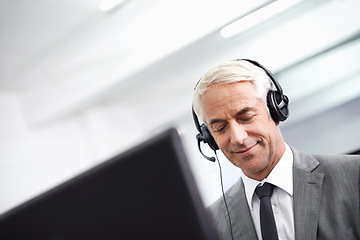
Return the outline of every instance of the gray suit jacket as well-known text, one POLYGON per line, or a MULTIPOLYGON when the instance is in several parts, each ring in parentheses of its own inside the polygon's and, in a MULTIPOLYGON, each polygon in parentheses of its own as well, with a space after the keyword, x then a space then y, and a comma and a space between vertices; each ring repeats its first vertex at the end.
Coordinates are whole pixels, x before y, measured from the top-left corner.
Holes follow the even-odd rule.
MULTIPOLYGON (((360 239, 360 206, 359 202, 360 192, 360 156, 341 156, 311 155, 302 153, 296 150, 292 149, 294 156, 293 172, 294 184, 294 196, 293 194, 294 210, 295 236, 297 240, 330 239, 360 239)), ((247 202, 245 195, 244 186, 241 179, 228 190, 225 194, 230 214, 234 239, 251 240, 258 239, 247 202)), ((219 232, 220 238, 224 240, 231 239, 230 229, 226 210, 222 196, 213 204, 209 208, 219 232)))

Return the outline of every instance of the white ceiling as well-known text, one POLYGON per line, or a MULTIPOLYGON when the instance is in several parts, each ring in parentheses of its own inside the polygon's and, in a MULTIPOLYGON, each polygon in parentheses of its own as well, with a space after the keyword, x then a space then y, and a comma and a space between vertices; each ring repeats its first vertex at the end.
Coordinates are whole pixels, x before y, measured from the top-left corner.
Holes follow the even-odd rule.
POLYGON ((142 69, 190 44, 235 18, 244 11, 250 9, 265 0, 252 2, 230 0, 224 1, 168 1, 160 0, 152 1, 136 0, 130 1, 121 8, 108 14, 98 11, 98 1, 91 1, 5 1, 2 5, 0 30, 2 34, 0 49, 2 55, 0 65, 0 86, 2 90, 15 91, 23 97, 25 103, 24 107, 30 123, 43 122, 66 113, 71 104, 72 109, 79 108, 75 106, 88 101, 142 69))
MULTIPOLYGON (((277 75, 291 101, 293 118, 284 123, 284 129, 294 129, 297 124, 302 124, 316 114, 329 111, 360 97, 359 76, 359 62, 360 6, 358 0, 306 0, 294 8, 255 27, 233 38, 225 39, 219 35, 220 28, 249 12, 271 1, 227 0, 216 1, 194 0, 171 1, 161 0, 130 0, 123 6, 109 13, 98 11, 99 0, 63 1, 48 0, 22 1, 1 0, 0 19, 0 90, 17 94, 21 100, 25 116, 30 126, 37 126, 81 112, 90 107, 102 104, 118 104, 131 108, 134 115, 147 113, 154 117, 147 124, 155 127, 189 113, 192 89, 200 75, 216 61, 238 58, 252 58, 264 64, 277 75), (349 89, 353 90, 342 95, 339 89, 349 89)), ((355 143, 347 149, 360 145, 355 143)), ((296 139, 292 134, 288 139, 296 139)))

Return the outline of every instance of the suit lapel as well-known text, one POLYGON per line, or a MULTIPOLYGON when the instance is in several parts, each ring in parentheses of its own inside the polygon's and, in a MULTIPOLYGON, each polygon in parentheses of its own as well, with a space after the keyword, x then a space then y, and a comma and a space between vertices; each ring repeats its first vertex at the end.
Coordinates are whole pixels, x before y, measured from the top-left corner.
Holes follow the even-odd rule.
POLYGON ((245 195, 244 185, 240 177, 239 180, 229 193, 227 200, 230 213, 234 239, 258 239, 252 218, 247 201, 245 195))
POLYGON ((320 202, 321 192, 324 175, 323 173, 317 173, 313 172, 319 164, 313 156, 304 154, 292 149, 294 154, 293 178, 294 180, 294 211, 295 233, 295 239, 305 239, 309 240, 316 239, 319 220, 320 202))

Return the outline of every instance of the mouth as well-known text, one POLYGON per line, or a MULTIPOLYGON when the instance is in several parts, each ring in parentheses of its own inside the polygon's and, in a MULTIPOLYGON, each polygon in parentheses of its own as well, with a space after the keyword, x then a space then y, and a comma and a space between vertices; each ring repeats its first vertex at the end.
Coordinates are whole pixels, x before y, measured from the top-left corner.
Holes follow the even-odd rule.
POLYGON ((248 146, 244 148, 242 148, 238 150, 233 151, 233 153, 238 154, 250 154, 253 149, 258 145, 258 142, 256 142, 256 143, 250 146, 248 146))

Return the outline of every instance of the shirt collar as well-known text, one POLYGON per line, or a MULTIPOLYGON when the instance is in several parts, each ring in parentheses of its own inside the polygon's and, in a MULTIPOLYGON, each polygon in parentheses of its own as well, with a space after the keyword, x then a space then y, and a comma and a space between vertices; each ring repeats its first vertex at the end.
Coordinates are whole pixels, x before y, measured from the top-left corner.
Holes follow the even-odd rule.
POLYGON ((268 182, 282 189, 287 192, 291 196, 293 196, 293 173, 292 169, 293 163, 293 154, 289 146, 285 143, 286 148, 285 152, 279 161, 271 172, 268 177, 262 180, 261 182, 247 177, 241 170, 241 176, 244 183, 245 188, 245 192, 249 207, 252 211, 252 199, 255 189, 259 184, 261 185, 266 182, 268 182))

